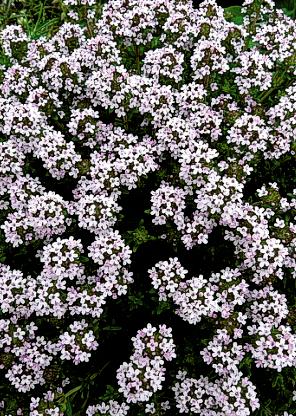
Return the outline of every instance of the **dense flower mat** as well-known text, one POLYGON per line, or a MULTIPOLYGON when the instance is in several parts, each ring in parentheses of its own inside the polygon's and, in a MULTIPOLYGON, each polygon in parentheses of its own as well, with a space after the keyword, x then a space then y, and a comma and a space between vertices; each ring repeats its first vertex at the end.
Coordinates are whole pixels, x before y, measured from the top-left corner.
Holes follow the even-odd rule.
POLYGON ((2 49, 7 59, 0 67, 0 205, 1 209, 0 322, 1 415, 161 415, 192 414, 214 416, 265 414, 266 395, 261 388, 266 377, 274 382, 268 389, 272 400, 272 387, 276 386, 284 398, 277 402, 285 415, 296 414, 294 386, 296 357, 295 316, 295 195, 292 165, 295 160, 296 108, 296 23, 271 3, 246 0, 241 11, 241 23, 237 24, 214 0, 204 0, 196 10, 187 0, 110 0, 100 13, 95 1, 63 0, 68 19, 50 38, 32 39, 20 25, 9 25, 0 32, 2 49), (116 332, 116 318, 120 315, 124 326, 132 329, 132 336, 125 346, 119 342, 112 351, 115 361, 123 349, 125 358, 101 376, 104 353, 104 330, 116 332), (120 299, 140 300, 129 291, 149 278, 149 285, 138 311, 156 297, 150 319, 133 325, 132 307, 120 310, 120 299), (186 264, 186 252, 205 253, 215 250, 215 232, 221 235, 220 244, 231 251, 230 264, 218 257, 201 274, 195 266, 204 261, 198 254, 191 263, 186 264), (135 273, 133 260, 140 246, 144 246, 144 270, 135 273), (149 202, 137 229, 133 224, 133 215, 147 197, 149 202), (158 261, 149 264, 151 253, 145 244, 159 244, 158 261), (198 348, 192 351, 186 343, 189 331, 198 348), (280 166, 277 177, 267 178, 274 166, 280 166), (104 396, 101 384, 105 377, 108 388, 104 396), (161 243, 171 247, 170 254, 161 249, 161 243), (76 385, 82 371, 82 384, 76 385))

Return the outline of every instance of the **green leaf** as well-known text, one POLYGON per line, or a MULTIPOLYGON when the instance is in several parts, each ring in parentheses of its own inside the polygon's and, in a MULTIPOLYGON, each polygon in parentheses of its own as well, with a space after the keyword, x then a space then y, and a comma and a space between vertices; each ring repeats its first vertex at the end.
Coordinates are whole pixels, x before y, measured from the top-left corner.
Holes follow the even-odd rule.
POLYGON ((107 327, 103 327, 102 330, 109 331, 118 331, 122 330, 122 327, 118 326, 105 326, 107 327))
POLYGON ((241 12, 241 6, 231 6, 224 9, 224 13, 225 19, 238 25, 244 24, 243 23, 243 16, 241 12))
POLYGON ((107 385, 105 394, 102 395, 98 398, 101 400, 106 401, 111 399, 116 400, 116 396, 117 398, 119 395, 118 390, 111 385, 107 385))
POLYGON ((153 48, 157 48, 159 43, 160 39, 159 37, 154 37, 151 42, 151 47, 153 48))
POLYGON ((291 10, 291 9, 284 8, 282 9, 285 15, 289 17, 294 18, 296 17, 296 8, 295 8, 291 10))
POLYGON ((160 315, 164 312, 169 311, 171 308, 171 304, 169 302, 161 301, 156 307, 153 312, 154 315, 160 315))
POLYGON ((149 233, 143 224, 144 224, 144 219, 141 219, 137 228, 126 232, 125 239, 127 243, 131 248, 133 252, 136 252, 141 245, 148 241, 155 240, 159 239, 158 238, 158 237, 150 235, 149 233))
POLYGON ((69 401, 67 401, 65 413, 66 416, 72 416, 73 412, 72 411, 72 407, 69 401))
POLYGON ((69 397, 74 394, 78 392, 82 387, 80 384, 79 386, 77 386, 69 391, 64 395, 65 398, 69 397))
POLYGON ((144 296, 143 294, 139 294, 135 295, 130 294, 129 296, 128 294, 128 299, 130 303, 130 308, 133 309, 138 309, 139 306, 143 306, 144 304, 144 296))
POLYGON ((89 262, 89 258, 85 256, 79 256, 79 259, 81 263, 85 263, 89 262))

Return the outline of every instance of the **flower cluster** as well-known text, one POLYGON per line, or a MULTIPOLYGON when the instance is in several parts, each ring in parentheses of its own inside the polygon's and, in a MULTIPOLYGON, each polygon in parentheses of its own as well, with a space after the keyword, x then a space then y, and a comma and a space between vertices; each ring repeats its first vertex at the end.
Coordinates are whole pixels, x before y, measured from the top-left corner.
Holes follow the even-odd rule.
POLYGON ((91 355, 88 351, 96 350, 98 346, 98 343, 95 339, 94 334, 92 330, 88 330, 88 324, 83 320, 81 321, 74 321, 70 326, 68 331, 60 335, 56 347, 60 354, 61 360, 70 360, 76 365, 82 362, 88 362, 91 355))
POLYGON ((249 293, 248 289, 248 285, 241 275, 238 269, 225 269, 218 273, 213 273, 207 281, 202 275, 184 280, 189 271, 184 269, 177 258, 171 258, 167 261, 161 261, 148 271, 153 286, 158 292, 161 302, 170 299, 177 308, 175 312, 185 320, 192 324, 200 322, 202 318, 207 316, 215 319, 219 316, 224 319, 229 318, 234 311, 236 306, 244 303, 246 298, 249 293))
POLYGON ((259 404, 253 384, 245 377, 242 377, 242 373, 234 374, 227 380, 221 378, 214 382, 210 381, 208 377, 201 376, 199 379, 189 378, 182 374, 181 380, 177 382, 173 388, 175 395, 176 405, 180 413, 198 414, 202 416, 210 415, 217 416, 229 416, 234 415, 249 416, 251 412, 259 408, 259 404))
POLYGON ((44 192, 40 195, 32 195, 28 200, 25 206, 21 209, 17 209, 9 213, 5 222, 1 227, 4 231, 6 241, 16 247, 23 244, 28 244, 33 240, 45 239, 46 240, 51 238, 52 236, 62 234, 66 229, 67 224, 71 223, 71 219, 67 217, 67 211, 66 204, 61 196, 51 191, 47 192, 44 192))
POLYGON ((119 392, 123 393, 127 403, 148 402, 152 396, 154 392, 162 389, 162 384, 165 379, 165 361, 170 361, 176 357, 175 350, 175 346, 172 337, 172 329, 160 324, 158 329, 149 324, 146 327, 138 331, 136 337, 132 338, 134 352, 130 357, 129 362, 124 362, 117 371, 117 378, 119 386, 119 392))
POLYGON ((124 403, 120 404, 116 401, 114 400, 110 400, 107 402, 103 402, 97 405, 89 406, 86 411, 86 416, 104 416, 102 415, 111 416, 127 416, 128 414, 129 408, 130 408, 128 404, 124 403))

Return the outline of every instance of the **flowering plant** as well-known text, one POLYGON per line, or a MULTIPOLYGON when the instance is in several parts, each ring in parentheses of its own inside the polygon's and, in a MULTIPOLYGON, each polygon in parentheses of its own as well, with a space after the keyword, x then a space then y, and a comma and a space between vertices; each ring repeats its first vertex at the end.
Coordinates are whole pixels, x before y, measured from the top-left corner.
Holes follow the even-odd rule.
POLYGON ((66 21, 46 36, 36 37, 20 24, 6 24, 0 32, 1 53, 0 86, 0 332, 1 411, 5 415, 78 415, 97 416, 101 415, 188 414, 227 416, 269 415, 269 409, 286 414, 296 413, 294 388, 296 356, 295 311, 295 182, 289 173, 295 161, 296 107, 296 22, 275 6, 272 0, 245 0, 238 16, 216 4, 215 0, 205 0, 195 9, 190 0, 111 0, 103 6, 94 0, 64 0, 60 7, 66 21), (270 383, 277 393, 270 396, 270 383))

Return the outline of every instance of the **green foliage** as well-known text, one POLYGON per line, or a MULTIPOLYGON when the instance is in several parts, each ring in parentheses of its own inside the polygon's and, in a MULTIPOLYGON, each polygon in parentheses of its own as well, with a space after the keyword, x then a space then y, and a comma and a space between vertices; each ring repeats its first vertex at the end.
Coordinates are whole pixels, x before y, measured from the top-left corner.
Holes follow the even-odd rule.
POLYGON ((107 385, 106 388, 106 390, 104 394, 100 396, 100 399, 103 401, 113 400, 117 398, 119 395, 117 389, 115 388, 111 385, 107 385))
POLYGON ((4 0, 0 8, 0 28, 8 24, 18 24, 22 25, 29 35, 34 39, 44 36, 50 35, 52 33, 58 28, 63 21, 61 8, 58 0, 51 1, 47 0, 40 1, 28 0, 4 0))
POLYGON ((158 237, 156 236, 150 235, 150 234, 145 227, 144 223, 144 219, 141 219, 139 223, 138 227, 133 230, 127 231, 124 237, 126 242, 131 248, 133 252, 136 252, 141 245, 149 241, 153 241, 158 239, 158 237))
POLYGON ((276 6, 284 11, 285 14, 290 17, 294 19, 296 18, 296 0, 279 0, 277 1, 276 2, 276 6))
POLYGON ((231 7, 226 7, 224 10, 224 15, 226 19, 227 20, 236 24, 239 25, 243 24, 243 16, 241 12, 241 6, 229 6, 231 7))

